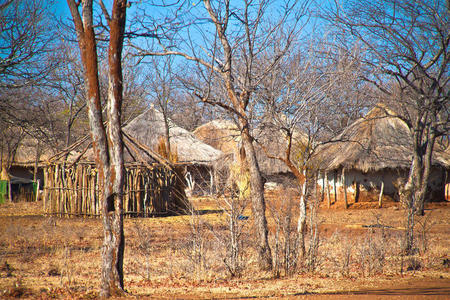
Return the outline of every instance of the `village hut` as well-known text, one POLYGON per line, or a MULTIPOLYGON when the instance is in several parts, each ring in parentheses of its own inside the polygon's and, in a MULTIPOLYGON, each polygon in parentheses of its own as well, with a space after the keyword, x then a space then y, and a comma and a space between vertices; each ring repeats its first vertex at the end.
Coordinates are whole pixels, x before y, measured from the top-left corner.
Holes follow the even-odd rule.
MULTIPOLYGON (((412 161, 412 146, 409 130, 405 122, 396 117, 394 113, 382 105, 378 105, 361 118, 356 121, 349 126, 331 142, 319 147, 314 160, 320 170, 318 183, 322 188, 323 194, 328 200, 328 204, 340 201, 346 208, 351 202, 366 201, 378 201, 381 207, 383 199, 399 201, 399 190, 406 181, 412 161)), ((450 164, 449 156, 437 149, 433 158, 433 165, 427 197, 427 201, 439 201, 444 199, 445 170, 450 164)))
MULTIPOLYGON (((183 179, 174 165, 132 137, 124 133, 125 184, 124 188, 123 211, 125 216, 148 216, 177 214, 185 212, 189 205, 185 196, 183 179)), ((68 148, 50 158, 44 170, 44 190, 43 203, 45 213, 50 215, 65 216, 99 216, 101 208, 98 171, 94 162, 93 150, 88 135, 68 148)))
MULTIPOLYGON (((170 149, 176 153, 178 159, 176 165, 184 167, 187 189, 188 193, 194 195, 209 194, 213 192, 215 184, 214 179, 214 163, 224 154, 219 150, 214 148, 196 138, 194 134, 176 125, 172 120, 168 119, 170 149)), ((163 114, 154 107, 150 108, 130 122, 127 126, 124 127, 123 131, 151 149, 156 149, 166 134, 166 127, 163 114)))
POLYGON ((57 152, 47 144, 41 142, 36 138, 27 135, 18 139, 16 146, 7 153, 2 151, 1 161, 2 169, 2 176, 0 186, 0 198, 8 199, 15 202, 24 201, 33 201, 38 200, 39 192, 42 188, 44 176, 43 169, 45 165, 45 160, 57 152))
MULTIPOLYGON (((265 124, 253 130, 253 135, 257 142, 254 144, 260 169, 266 182, 266 186, 271 186, 281 184, 290 186, 295 183, 295 178, 285 163, 269 156, 283 156, 287 146, 287 143, 282 132, 269 124, 265 124)), ((200 126, 195 129, 194 133, 197 138, 210 145, 220 150, 226 155, 226 159, 223 159, 219 162, 224 163, 238 162, 242 145, 240 137, 240 132, 236 124, 230 120, 214 120, 200 126)), ((295 148, 299 142, 306 143, 305 136, 299 132, 296 132, 293 142, 295 148)))
MULTIPOLYGON (((285 158, 288 143, 285 132, 277 126, 274 126, 270 119, 262 123, 253 131, 253 135, 256 141, 255 145, 257 157, 260 168, 268 182, 272 182, 286 186, 294 187, 298 187, 298 182, 294 175, 284 162, 274 157, 285 158)), ((297 128, 293 132, 291 147, 290 160, 296 165, 300 164, 299 160, 303 159, 304 152, 310 143, 306 134, 301 129, 297 128)))

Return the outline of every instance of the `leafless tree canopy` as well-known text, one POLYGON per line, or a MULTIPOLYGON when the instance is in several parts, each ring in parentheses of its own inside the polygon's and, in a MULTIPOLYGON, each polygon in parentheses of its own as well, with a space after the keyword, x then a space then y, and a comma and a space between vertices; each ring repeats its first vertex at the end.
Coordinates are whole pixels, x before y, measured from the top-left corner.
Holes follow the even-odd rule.
POLYGON ((343 40, 347 37, 351 42, 360 43, 368 52, 360 60, 370 71, 364 76, 365 80, 373 84, 386 94, 396 108, 398 114, 409 126, 413 142, 414 154, 411 167, 410 177, 405 187, 405 195, 414 200, 409 206, 423 214, 423 201, 427 188, 431 165, 432 154, 436 139, 440 136, 447 133, 449 129, 449 110, 450 105, 449 88, 449 65, 450 55, 449 51, 450 35, 449 2, 444 0, 436 1, 419 1, 392 0, 388 1, 350 1, 340 2, 336 1, 325 10, 324 16, 339 32, 342 38, 336 46, 342 51, 348 43, 343 40))
POLYGON ((47 1, 43 0, 18 0, 16 1, 7 1, 0 6, 0 22, 1 26, 0 37, 0 87, 14 87, 21 86, 27 83, 35 82, 45 77, 48 71, 52 69, 52 60, 49 58, 51 50, 54 50, 55 46, 54 22, 51 17, 47 1))

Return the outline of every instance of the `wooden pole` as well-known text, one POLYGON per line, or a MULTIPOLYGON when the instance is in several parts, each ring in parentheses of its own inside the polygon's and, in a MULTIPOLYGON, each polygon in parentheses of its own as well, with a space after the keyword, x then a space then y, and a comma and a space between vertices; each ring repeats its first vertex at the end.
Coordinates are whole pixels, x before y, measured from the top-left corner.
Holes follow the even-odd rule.
POLYGON ((316 171, 314 174, 314 188, 315 198, 314 200, 318 202, 316 203, 319 203, 318 190, 317 186, 318 184, 318 174, 316 171))
POLYGON ((334 171, 333 175, 333 179, 334 193, 334 203, 337 203, 337 188, 336 184, 337 176, 337 171, 334 171))
POLYGON ((36 180, 36 190, 35 201, 37 202, 39 199, 39 194, 40 184, 40 180, 38 180, 40 179, 36 180))
POLYGON ((323 175, 322 177, 322 184, 321 197, 321 201, 322 203, 325 199, 325 179, 323 175))
POLYGON ((40 143, 38 142, 36 146, 35 160, 33 174, 33 181, 36 182, 37 177, 38 165, 40 158, 40 143))
POLYGON ((346 210, 348 207, 347 190, 346 178, 345 173, 345 168, 343 168, 342 171, 342 183, 344 194, 344 206, 346 210))
POLYGON ((328 173, 326 171, 325 174, 325 183, 326 187, 327 197, 328 208, 330 208, 331 204, 330 190, 328 177, 328 173))
POLYGON ((378 207, 381 208, 382 206, 382 200, 384 189, 384 181, 381 181, 381 186, 378 202, 378 207))
POLYGON ((354 202, 357 203, 359 199, 360 189, 360 184, 356 179, 355 182, 355 189, 354 198, 354 202))
POLYGON ((208 194, 213 195, 214 178, 214 176, 213 171, 211 166, 209 169, 210 181, 210 193, 208 194))

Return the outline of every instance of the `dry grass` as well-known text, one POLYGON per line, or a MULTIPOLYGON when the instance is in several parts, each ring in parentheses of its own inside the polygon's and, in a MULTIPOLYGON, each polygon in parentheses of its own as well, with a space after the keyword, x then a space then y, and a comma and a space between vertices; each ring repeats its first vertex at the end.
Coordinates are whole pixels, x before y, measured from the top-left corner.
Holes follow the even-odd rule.
MULTIPOLYGON (((318 251, 318 266, 313 273, 301 268, 292 276, 275 279, 272 273, 258 272, 250 236, 245 243, 245 267, 240 278, 231 278, 222 261, 224 251, 215 240, 211 230, 225 230, 224 217, 222 213, 208 213, 198 216, 201 220, 202 256, 201 267, 193 258, 191 216, 141 219, 125 218, 126 249, 125 254, 125 287, 130 296, 154 298, 192 298, 273 297, 281 298, 296 295, 332 293, 369 293, 375 295, 427 294, 434 298, 445 298, 450 292, 450 281, 449 266, 442 263, 450 256, 450 204, 445 204, 434 205, 428 210, 427 251, 419 251, 415 256, 405 257, 401 255, 402 230, 404 217, 403 210, 392 207, 380 209, 321 209, 319 213, 320 221, 320 243, 318 251)), ((76 218, 67 219, 49 218, 41 215, 41 203, 17 203, 0 205, 0 297, 59 298, 96 298, 98 294, 102 233, 101 220, 76 218)), ((194 200, 197 209, 207 212, 217 208, 213 199, 203 198, 194 200)), ((273 220, 268 220, 273 231, 273 220)))

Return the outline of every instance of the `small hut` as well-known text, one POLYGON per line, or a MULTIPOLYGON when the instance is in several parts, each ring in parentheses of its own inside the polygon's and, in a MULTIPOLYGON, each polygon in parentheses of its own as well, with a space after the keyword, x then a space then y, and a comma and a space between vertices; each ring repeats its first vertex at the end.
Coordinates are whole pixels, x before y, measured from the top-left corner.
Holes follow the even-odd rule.
MULTIPOLYGON (((409 172, 412 158, 412 146, 409 129, 401 119, 394 117, 394 113, 381 104, 368 112, 366 116, 356 121, 348 127, 330 143, 319 147, 314 158, 316 164, 321 170, 318 183, 323 189, 324 196, 328 198, 329 203, 340 201, 346 206, 353 202, 364 201, 379 201, 380 206, 383 199, 399 201, 399 188, 404 184, 409 172)), ((427 200, 440 201, 444 199, 445 169, 449 167, 450 161, 448 156, 436 149, 433 159, 433 163, 427 200)))
MULTIPOLYGON (((271 158, 266 154, 277 156, 283 156, 286 149, 287 143, 279 129, 265 124, 265 126, 261 126, 253 130, 253 134, 256 140, 255 147, 258 163, 264 178, 267 182, 273 182, 279 184, 291 185, 295 182, 295 178, 285 163, 277 159, 271 158)), ((197 127, 194 132, 197 138, 210 145, 222 151, 227 155, 232 157, 231 161, 236 161, 239 156, 239 150, 241 146, 240 132, 237 126, 233 121, 227 120, 214 120, 197 127)), ((296 144, 300 141, 305 143, 305 137, 296 132, 293 143, 296 144)))
POLYGON ((17 145, 8 153, 2 153, 1 162, 2 160, 2 172, 3 174, 0 185, 0 194, 5 193, 3 198, 7 198, 13 201, 30 201, 37 200, 39 195, 38 191, 42 189, 44 176, 43 169, 45 165, 45 160, 53 155, 57 152, 48 145, 41 142, 36 138, 26 135, 18 138, 17 145))
MULTIPOLYGON (((177 165, 184 166, 188 189, 191 194, 207 194, 212 192, 214 188, 214 172, 213 166, 215 162, 223 153, 198 139, 190 132, 178 126, 168 118, 169 130, 169 139, 171 150, 176 152, 178 157, 177 165)), ((163 113, 152 107, 131 121, 128 125, 123 128, 124 132, 131 136, 144 145, 151 149, 156 149, 161 140, 166 134, 166 128, 163 113)))
MULTIPOLYGON (((184 212, 188 206, 184 191, 184 184, 180 183, 180 175, 176 171, 173 165, 152 150, 141 144, 133 138, 124 133, 125 184, 124 189, 123 210, 125 216, 140 216, 145 217, 150 216, 175 214, 184 212)), ((101 208, 98 171, 94 162, 92 149, 89 138, 85 137, 65 150, 50 158, 44 170, 44 210, 46 214, 62 216, 99 216, 101 208)))

